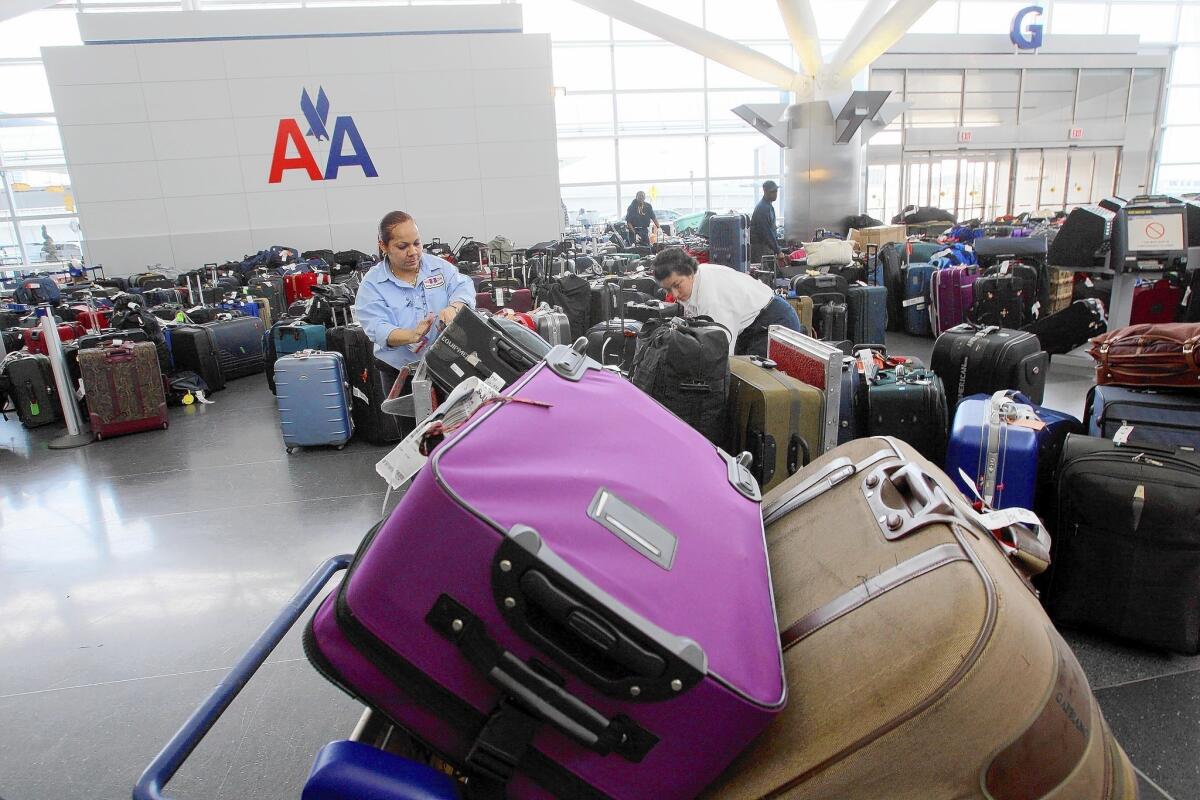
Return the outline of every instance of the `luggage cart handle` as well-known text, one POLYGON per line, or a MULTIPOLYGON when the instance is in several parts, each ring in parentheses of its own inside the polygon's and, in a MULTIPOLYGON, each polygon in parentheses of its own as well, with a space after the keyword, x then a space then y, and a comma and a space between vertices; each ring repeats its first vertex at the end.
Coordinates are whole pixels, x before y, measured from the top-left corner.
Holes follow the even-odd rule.
POLYGON ((162 791, 204 737, 300 617, 335 575, 349 566, 353 556, 344 554, 329 559, 318 568, 220 683, 189 718, 141 775, 132 792, 132 800, 169 800, 162 791))

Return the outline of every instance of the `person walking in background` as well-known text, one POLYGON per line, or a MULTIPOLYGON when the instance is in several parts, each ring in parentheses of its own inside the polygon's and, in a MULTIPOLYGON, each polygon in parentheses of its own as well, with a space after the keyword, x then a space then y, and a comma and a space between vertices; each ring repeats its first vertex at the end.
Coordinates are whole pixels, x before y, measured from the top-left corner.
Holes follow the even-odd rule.
POLYGON ((658 225, 653 208, 646 200, 645 192, 639 191, 628 208, 625 219, 627 223, 633 230, 637 238, 637 244, 650 245, 650 228, 652 224, 657 229, 658 225))
POLYGON ((776 234, 777 223, 773 203, 778 198, 778 186, 774 181, 768 180, 762 184, 763 195, 753 212, 751 219, 750 232, 751 262, 756 265, 761 263, 763 257, 774 253, 778 266, 787 266, 788 259, 778 241, 776 234))

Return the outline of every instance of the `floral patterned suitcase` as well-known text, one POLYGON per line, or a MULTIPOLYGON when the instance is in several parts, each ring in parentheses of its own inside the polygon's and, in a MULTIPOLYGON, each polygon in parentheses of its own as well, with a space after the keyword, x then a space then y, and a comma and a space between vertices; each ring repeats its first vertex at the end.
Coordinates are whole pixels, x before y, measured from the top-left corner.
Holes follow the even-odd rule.
POLYGON ((98 439, 149 430, 168 427, 166 399, 156 346, 149 342, 126 343, 79 351, 79 362, 92 429, 98 439))

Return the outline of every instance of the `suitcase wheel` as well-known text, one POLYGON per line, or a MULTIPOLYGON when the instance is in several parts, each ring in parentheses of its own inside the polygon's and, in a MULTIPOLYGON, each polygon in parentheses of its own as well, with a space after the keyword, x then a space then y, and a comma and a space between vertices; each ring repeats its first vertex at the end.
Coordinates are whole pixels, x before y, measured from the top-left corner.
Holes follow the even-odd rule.
POLYGON ((339 452, 340 451, 344 449, 345 445, 343 444, 336 446, 336 448, 339 452))
POLYGON ((285 452, 289 455, 293 454, 294 448, 290 447, 285 447, 285 452))

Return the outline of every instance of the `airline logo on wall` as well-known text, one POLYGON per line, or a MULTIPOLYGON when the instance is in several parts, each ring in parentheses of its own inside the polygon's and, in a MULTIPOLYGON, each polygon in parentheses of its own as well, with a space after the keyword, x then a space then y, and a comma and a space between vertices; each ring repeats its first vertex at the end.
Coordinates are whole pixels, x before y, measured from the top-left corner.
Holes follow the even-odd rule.
POLYGON ((300 107, 308 128, 305 134, 301 135, 300 124, 295 118, 280 119, 278 126, 269 177, 269 184, 281 183, 285 170, 304 170, 312 181, 335 180, 343 167, 360 167, 366 177, 377 178, 378 174, 352 116, 339 116, 335 118, 331 136, 328 130, 330 100, 320 86, 315 104, 306 88, 302 90, 300 107), (329 142, 324 172, 320 168, 306 137, 313 137, 314 143, 329 142))
POLYGON ((1026 18, 1030 16, 1040 19, 1044 8, 1034 5, 1021 9, 1014 17, 1010 31, 1010 40, 1018 49, 1027 50, 1035 50, 1041 47, 1043 43, 1044 26, 1039 23, 1025 25, 1026 18))

